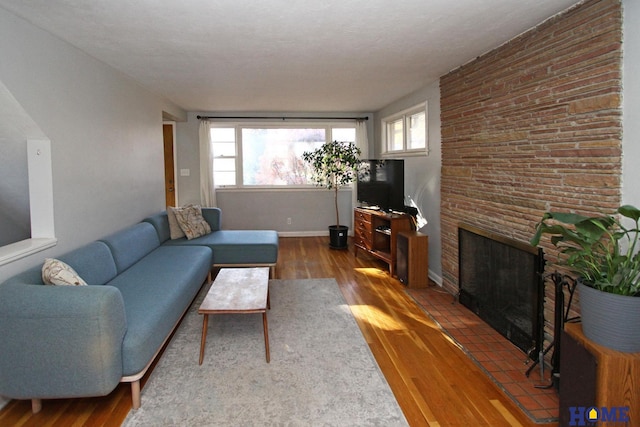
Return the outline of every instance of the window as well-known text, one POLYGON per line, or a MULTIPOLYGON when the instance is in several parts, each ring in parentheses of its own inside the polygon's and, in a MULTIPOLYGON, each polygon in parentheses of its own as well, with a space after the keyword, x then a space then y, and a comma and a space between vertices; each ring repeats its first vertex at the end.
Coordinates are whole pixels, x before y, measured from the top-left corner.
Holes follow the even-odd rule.
POLYGON ((214 182, 216 187, 295 187, 314 186, 309 167, 302 159, 302 154, 320 147, 326 140, 334 140, 355 142, 355 126, 311 123, 307 125, 298 124, 294 125, 264 126, 266 125, 214 124, 211 128, 211 136, 214 182))
POLYGON ((403 118, 391 121, 387 124, 388 144, 387 143, 388 151, 399 151, 403 150, 404 146, 404 130, 403 123, 404 121, 403 118))
POLYGON ((382 124, 384 145, 384 153, 389 155, 398 153, 405 154, 427 154, 427 124, 426 103, 424 103, 386 118, 382 120, 382 124))
POLYGON ((224 186, 232 186, 236 184, 236 168, 235 164, 237 155, 236 152, 236 143, 235 128, 223 127, 222 128, 212 127, 210 131, 213 162, 213 173, 215 185, 224 186))
POLYGON ((407 150, 426 149, 426 112, 422 111, 417 113, 413 114, 408 117, 409 127, 408 126, 407 150))
POLYGON ((242 128, 243 177, 242 182, 244 186, 257 185, 263 186, 294 185, 307 185, 311 184, 307 177, 307 166, 301 157, 304 152, 318 148, 326 139, 326 130, 322 128, 302 128, 298 129, 278 128, 267 129, 263 128, 242 128))

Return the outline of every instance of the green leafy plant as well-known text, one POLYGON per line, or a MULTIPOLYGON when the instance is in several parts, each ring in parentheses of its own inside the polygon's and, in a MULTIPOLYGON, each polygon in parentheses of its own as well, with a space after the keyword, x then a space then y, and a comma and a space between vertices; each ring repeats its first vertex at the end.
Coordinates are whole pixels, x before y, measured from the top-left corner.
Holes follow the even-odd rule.
POLYGON ((313 170, 312 180, 318 186, 322 186, 335 192, 334 200, 335 200, 336 223, 339 227, 338 191, 341 187, 354 181, 356 177, 356 171, 360 161, 359 157, 362 151, 353 143, 349 142, 334 141, 332 142, 326 142, 320 147, 313 151, 303 153, 302 157, 305 162, 309 163, 313 170))
POLYGON ((561 258, 558 264, 563 264, 586 285, 608 293, 631 296, 640 296, 640 258, 638 254, 640 234, 639 224, 640 218, 640 209, 630 205, 623 205, 616 210, 617 216, 603 215, 589 217, 573 213, 547 212, 536 226, 536 232, 529 243, 537 247, 543 235, 549 235, 552 244, 558 248, 561 258), (618 218, 626 218, 627 222, 618 218), (632 225, 625 227, 625 223, 632 225))

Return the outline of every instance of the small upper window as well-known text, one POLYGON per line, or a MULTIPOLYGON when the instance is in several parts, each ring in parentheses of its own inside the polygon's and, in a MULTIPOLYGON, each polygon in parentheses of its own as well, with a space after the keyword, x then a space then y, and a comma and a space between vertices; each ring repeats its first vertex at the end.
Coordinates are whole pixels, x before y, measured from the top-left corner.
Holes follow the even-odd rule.
POLYGON ((387 123, 387 134, 388 138, 387 151, 402 151, 404 148, 404 128, 403 124, 404 120, 400 118, 387 123))
POLYGON ((384 154, 427 154, 428 143, 427 136, 427 105, 424 103, 383 119, 382 123, 384 146, 384 154))

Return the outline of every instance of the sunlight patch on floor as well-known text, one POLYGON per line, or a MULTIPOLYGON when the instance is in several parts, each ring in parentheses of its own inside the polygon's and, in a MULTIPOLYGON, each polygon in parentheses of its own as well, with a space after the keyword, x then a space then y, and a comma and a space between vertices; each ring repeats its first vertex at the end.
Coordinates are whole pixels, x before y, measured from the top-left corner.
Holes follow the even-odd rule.
POLYGON ((453 345, 461 350, 467 352, 463 349, 465 348, 455 340, 448 334, 444 331, 442 331, 442 336, 449 342, 453 345))
POLYGON ((522 427, 522 424, 518 422, 516 418, 508 411, 500 401, 496 400, 490 400, 491 403, 505 419, 506 420, 508 421, 510 426, 519 427, 517 426, 522 427))
POLYGON ((366 276, 380 278, 388 278, 388 275, 387 271, 379 269, 380 268, 355 268, 354 271, 355 271, 362 274, 366 276))
POLYGON ((406 329, 403 325, 398 322, 392 317, 383 312, 376 307, 368 305, 353 305, 344 307, 351 310, 353 316, 362 321, 366 322, 375 327, 389 331, 406 329))

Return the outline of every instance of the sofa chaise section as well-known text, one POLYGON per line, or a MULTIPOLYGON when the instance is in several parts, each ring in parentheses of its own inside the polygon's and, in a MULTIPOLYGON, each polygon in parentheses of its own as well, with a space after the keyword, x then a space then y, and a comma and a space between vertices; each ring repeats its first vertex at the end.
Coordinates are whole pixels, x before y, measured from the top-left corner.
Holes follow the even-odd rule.
POLYGON ((221 230, 221 210, 217 208, 202 208, 202 215, 211 228, 212 232, 206 235, 189 240, 184 237, 171 240, 167 213, 163 212, 147 218, 143 220, 153 225, 163 246, 207 246, 213 250, 213 266, 220 267, 265 266, 270 267, 271 277, 275 277, 275 268, 277 263, 279 246, 278 233, 273 230, 221 230))

